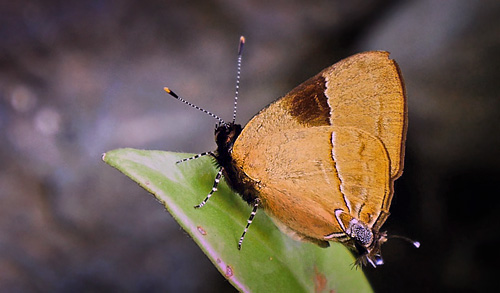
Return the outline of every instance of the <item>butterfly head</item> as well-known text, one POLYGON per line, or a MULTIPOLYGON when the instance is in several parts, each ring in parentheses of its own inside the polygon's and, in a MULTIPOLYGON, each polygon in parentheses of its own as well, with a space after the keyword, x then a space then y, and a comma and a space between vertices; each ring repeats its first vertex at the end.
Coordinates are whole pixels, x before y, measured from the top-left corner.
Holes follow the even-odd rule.
POLYGON ((220 123, 216 125, 215 132, 215 140, 218 148, 216 152, 220 155, 226 154, 229 155, 231 154, 234 143, 241 132, 242 128, 240 124, 230 123, 220 123))

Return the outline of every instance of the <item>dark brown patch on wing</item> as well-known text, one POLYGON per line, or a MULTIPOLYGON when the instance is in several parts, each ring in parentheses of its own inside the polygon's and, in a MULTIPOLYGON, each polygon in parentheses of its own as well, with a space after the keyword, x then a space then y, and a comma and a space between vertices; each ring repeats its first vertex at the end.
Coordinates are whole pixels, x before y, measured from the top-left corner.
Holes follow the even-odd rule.
POLYGON ((286 95, 283 99, 283 106, 285 107, 292 117, 296 118, 299 122, 308 126, 315 126, 330 125, 330 110, 325 93, 326 85, 325 80, 321 74, 318 74, 295 88, 286 95))

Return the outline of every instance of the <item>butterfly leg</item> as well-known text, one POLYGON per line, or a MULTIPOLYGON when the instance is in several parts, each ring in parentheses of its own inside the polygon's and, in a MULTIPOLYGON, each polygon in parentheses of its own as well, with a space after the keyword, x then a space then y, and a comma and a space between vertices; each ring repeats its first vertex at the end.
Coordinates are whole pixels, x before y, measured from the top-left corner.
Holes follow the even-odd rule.
POLYGON ((255 216, 259 206, 260 202, 259 198, 256 198, 254 202, 254 205, 252 211, 248 220, 247 219, 247 224, 239 240, 238 245, 238 250, 241 250, 242 243, 247 232, 249 227, 251 224, 255 216))
POLYGON ((218 190, 218 186, 220 181, 221 176, 222 178, 223 168, 221 168, 217 174, 215 178, 214 183, 212 189, 204 200, 199 204, 194 207, 196 208, 200 208, 205 205, 213 194, 215 192, 218 190))
POLYGON ((214 156, 214 153, 212 152, 202 152, 204 153, 196 154, 195 156, 187 158, 182 159, 178 161, 176 161, 176 165, 177 164, 187 161, 199 158, 200 157, 208 155, 213 156, 214 156))

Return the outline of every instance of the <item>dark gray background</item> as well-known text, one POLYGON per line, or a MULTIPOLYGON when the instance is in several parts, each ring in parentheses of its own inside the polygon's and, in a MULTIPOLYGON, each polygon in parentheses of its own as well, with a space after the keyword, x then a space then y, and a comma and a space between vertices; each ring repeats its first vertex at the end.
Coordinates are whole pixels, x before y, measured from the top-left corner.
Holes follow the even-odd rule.
POLYGON ((191 240, 155 200, 133 182, 100 161, 101 152, 121 147, 197 152, 214 150, 213 131, 215 120, 170 98, 161 88, 169 86, 194 103, 230 120, 232 114, 237 42, 242 33, 247 39, 243 62, 238 121, 245 124, 259 109, 326 67, 347 56, 366 50, 389 50, 400 65, 405 79, 409 101, 409 124, 405 172, 398 181, 389 219, 384 228, 393 234, 404 235, 420 240, 423 246, 418 250, 401 241, 390 241, 383 248, 386 265, 365 271, 378 292, 464 291, 486 289, 493 283, 498 263, 499 149, 500 1, 482 1, 363 1, 87 1, 12 1, 0 2, 0 292, 139 292, 230 292, 234 291, 191 240))

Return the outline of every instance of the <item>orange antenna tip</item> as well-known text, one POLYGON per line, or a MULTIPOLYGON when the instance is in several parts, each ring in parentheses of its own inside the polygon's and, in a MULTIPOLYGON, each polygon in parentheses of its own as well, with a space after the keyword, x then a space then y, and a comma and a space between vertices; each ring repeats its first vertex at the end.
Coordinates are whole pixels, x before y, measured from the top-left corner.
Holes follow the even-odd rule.
POLYGON ((176 95, 178 94, 176 94, 167 87, 164 87, 164 91, 166 92, 175 98, 180 98, 176 95))
POLYGON ((245 38, 246 37, 242 36, 241 35, 238 49, 238 55, 241 56, 243 47, 245 42, 245 38))

